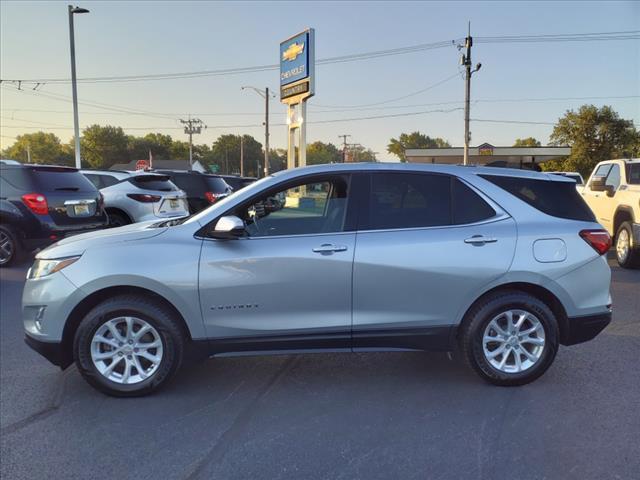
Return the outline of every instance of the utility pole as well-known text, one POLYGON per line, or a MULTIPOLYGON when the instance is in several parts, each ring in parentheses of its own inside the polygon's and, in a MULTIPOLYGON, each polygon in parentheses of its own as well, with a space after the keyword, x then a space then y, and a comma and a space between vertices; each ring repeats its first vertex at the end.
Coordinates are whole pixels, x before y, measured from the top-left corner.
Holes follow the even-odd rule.
POLYGON ((345 163, 346 159, 347 143, 347 138, 350 137, 351 137, 351 135, 343 134, 342 135, 338 135, 338 138, 342 138, 343 140, 342 162, 343 163, 345 163))
POLYGON ((468 34, 465 40, 466 54, 462 54, 461 62, 465 67, 465 123, 463 164, 468 165, 470 134, 469 128, 470 116, 470 96, 471 80, 472 74, 478 71, 481 67, 480 63, 476 64, 476 69, 472 70, 471 56, 472 40, 470 29, 470 22, 468 22, 468 34))
MULTIPOLYGON (((265 119, 263 123, 265 127, 265 136, 264 175, 267 176, 269 175, 269 101, 270 95, 268 86, 264 90, 251 86, 242 86, 241 90, 249 89, 253 90, 265 99, 265 119)), ((260 177, 259 167, 256 175, 260 177)))
POLYGON ((75 162, 75 167, 80 170, 81 166, 80 137, 79 130, 78 106, 77 91, 76 66, 75 63, 75 48, 74 25, 73 15, 78 14, 89 13, 89 10, 82 8, 69 5, 68 6, 69 31, 70 45, 71 67, 72 85, 72 96, 74 123, 75 162))
POLYGON ((193 119, 189 116, 187 120, 180 119, 180 122, 185 125, 184 131, 189 137, 189 161, 190 169, 193 169, 193 147, 192 138, 193 134, 201 134, 202 128, 208 128, 200 119, 193 119))
POLYGON ((265 176, 269 176, 269 89, 267 86, 265 89, 265 119, 264 123, 265 127, 265 161, 264 170, 265 176))
POLYGON ((27 143, 27 163, 31 164, 31 154, 30 145, 31 144, 27 143))
POLYGON ((240 176, 244 178, 244 160, 243 141, 243 135, 240 135, 240 176))

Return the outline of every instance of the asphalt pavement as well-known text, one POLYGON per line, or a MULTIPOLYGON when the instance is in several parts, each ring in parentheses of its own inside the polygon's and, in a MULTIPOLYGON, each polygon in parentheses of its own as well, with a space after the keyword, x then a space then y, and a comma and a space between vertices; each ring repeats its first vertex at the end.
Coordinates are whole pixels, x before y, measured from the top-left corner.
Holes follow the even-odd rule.
POLYGON ((5 479, 158 479, 463 479, 640 479, 640 271, 625 271, 613 265, 614 321, 595 341, 561 349, 548 373, 532 384, 517 388, 500 388, 483 383, 458 357, 432 353, 325 354, 213 359, 182 371, 170 385, 154 396, 137 399, 117 399, 104 396, 87 385, 74 367, 62 372, 23 344, 20 301, 26 266, 0 271, 0 478, 5 479))

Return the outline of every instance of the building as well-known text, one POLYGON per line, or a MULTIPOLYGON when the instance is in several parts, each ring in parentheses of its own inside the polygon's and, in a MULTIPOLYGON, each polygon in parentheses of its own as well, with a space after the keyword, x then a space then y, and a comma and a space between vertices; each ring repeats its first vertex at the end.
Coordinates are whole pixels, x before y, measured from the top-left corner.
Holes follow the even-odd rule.
MULTIPOLYGON (((152 167, 156 169, 175 170, 193 170, 202 173, 208 173, 208 169, 197 160, 193 160, 193 166, 191 167, 188 160, 158 160, 154 159, 152 167)), ((111 170, 123 170, 134 171, 139 168, 140 162, 146 162, 147 168, 149 164, 149 160, 133 160, 127 163, 121 163, 115 164, 110 167, 111 170)))
MULTIPOLYGON (((538 147, 496 147, 484 142, 481 146, 469 148, 469 164, 507 167, 539 169, 535 166, 546 161, 570 155, 571 147, 542 146, 538 147)), ((409 149, 404 152, 409 163, 463 164, 463 147, 449 148, 409 149)))

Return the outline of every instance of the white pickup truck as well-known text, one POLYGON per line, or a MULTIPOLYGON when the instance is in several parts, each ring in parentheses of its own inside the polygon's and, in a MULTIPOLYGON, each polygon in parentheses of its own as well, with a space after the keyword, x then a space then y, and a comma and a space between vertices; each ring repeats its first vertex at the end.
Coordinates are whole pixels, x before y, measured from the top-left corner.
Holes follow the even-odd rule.
POLYGON ((598 222, 605 227, 614 240, 616 257, 619 265, 625 268, 635 268, 640 267, 640 159, 617 159, 600 162, 596 165, 588 181, 584 187, 577 188, 595 215, 598 222))

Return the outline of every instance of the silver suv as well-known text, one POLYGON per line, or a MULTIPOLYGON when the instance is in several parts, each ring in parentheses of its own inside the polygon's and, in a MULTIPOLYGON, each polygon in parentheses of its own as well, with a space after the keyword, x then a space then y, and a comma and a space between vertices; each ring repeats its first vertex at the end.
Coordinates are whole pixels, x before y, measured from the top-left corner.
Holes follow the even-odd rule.
POLYGON ((114 227, 161 218, 180 217, 188 215, 189 211, 186 194, 171 181, 169 176, 152 173, 119 171, 82 170, 81 173, 91 181, 103 194, 105 209, 109 217, 109 225, 114 227))
POLYGON ((255 183, 186 219, 137 224, 68 238, 39 253, 29 272, 22 301, 27 343, 63 369, 74 362, 88 383, 108 394, 123 396, 147 394, 169 381, 189 353, 216 356, 273 352, 459 349, 480 376, 496 385, 522 385, 542 375, 554 360, 559 344, 569 345, 593 339, 611 320, 610 270, 605 256, 611 241, 578 194, 574 182, 561 176, 516 170, 436 165, 377 164, 343 164, 308 167, 280 172, 255 183))

